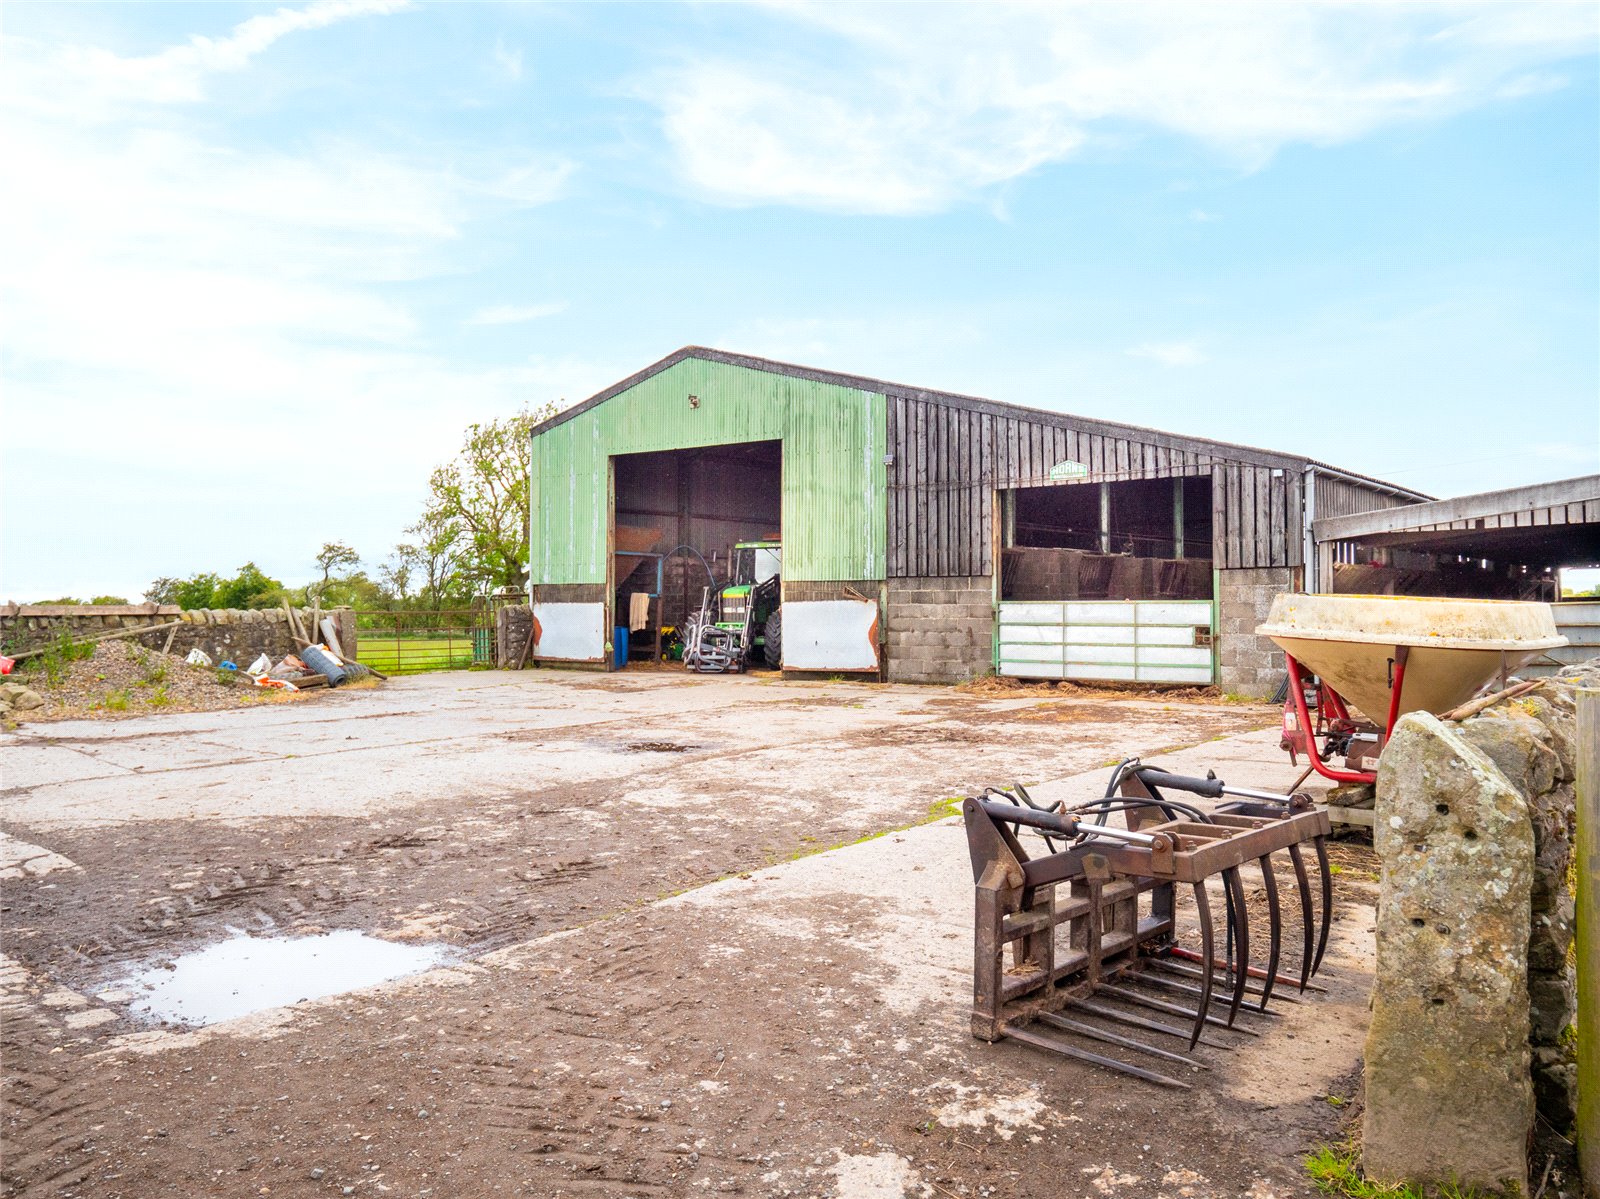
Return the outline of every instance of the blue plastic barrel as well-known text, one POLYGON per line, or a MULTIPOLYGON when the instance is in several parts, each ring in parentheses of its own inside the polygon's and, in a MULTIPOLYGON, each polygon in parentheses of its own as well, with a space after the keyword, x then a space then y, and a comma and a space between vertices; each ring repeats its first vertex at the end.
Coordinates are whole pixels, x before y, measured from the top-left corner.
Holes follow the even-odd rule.
POLYGON ((614 661, 614 668, 619 670, 625 668, 628 660, 630 640, 629 629, 625 626, 615 626, 614 631, 613 651, 614 661))

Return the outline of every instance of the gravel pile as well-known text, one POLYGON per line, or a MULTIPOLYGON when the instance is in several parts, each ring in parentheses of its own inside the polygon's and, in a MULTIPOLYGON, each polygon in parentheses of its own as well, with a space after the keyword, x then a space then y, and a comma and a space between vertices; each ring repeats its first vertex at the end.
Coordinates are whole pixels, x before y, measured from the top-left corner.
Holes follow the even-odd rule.
POLYGON ((82 718, 113 719, 164 712, 208 711, 292 700, 298 696, 284 691, 259 689, 247 682, 234 680, 234 672, 190 666, 180 657, 117 640, 97 643, 91 657, 69 661, 29 662, 11 678, 36 691, 46 701, 42 707, 11 713, 11 719, 30 722, 82 718))

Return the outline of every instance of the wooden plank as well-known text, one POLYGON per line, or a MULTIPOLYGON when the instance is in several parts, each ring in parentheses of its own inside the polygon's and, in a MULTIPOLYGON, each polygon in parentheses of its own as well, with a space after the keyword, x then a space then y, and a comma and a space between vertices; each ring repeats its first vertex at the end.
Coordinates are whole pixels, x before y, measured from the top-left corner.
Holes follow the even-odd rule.
POLYGON ((1240 567, 1248 565, 1244 556, 1245 530, 1242 518, 1241 491, 1241 476, 1243 468, 1236 465, 1223 467, 1227 479, 1226 494, 1226 524, 1228 531, 1228 561, 1231 566, 1240 567))
POLYGON ((912 573, 916 578, 927 575, 927 525, 928 517, 925 486, 926 454, 924 419, 924 402, 916 401, 910 407, 912 447, 911 482, 912 508, 910 525, 912 536, 912 573))
POLYGON ((1268 561, 1274 566, 1282 566, 1287 564, 1286 529, 1285 519, 1286 511, 1286 477, 1268 478, 1269 494, 1269 510, 1268 533, 1270 540, 1268 561))
POLYGON ((1306 568, 1304 542, 1305 516, 1304 501, 1304 477, 1302 473, 1286 474, 1287 491, 1286 518, 1286 565, 1306 568))
POLYGON ((1241 468, 1232 468, 1239 485, 1237 504, 1239 536, 1239 566, 1254 567, 1258 565, 1257 550, 1259 543, 1255 521, 1255 498, 1256 486, 1255 469, 1247 467, 1241 468))
POLYGON ((890 402, 888 440, 894 460, 890 467, 890 550, 885 572, 888 578, 902 578, 906 573, 906 458, 906 397, 897 394, 890 402))
POLYGON ((990 456, 994 450, 994 416, 976 412, 978 419, 978 575, 992 575, 994 571, 994 479, 990 465, 990 456))

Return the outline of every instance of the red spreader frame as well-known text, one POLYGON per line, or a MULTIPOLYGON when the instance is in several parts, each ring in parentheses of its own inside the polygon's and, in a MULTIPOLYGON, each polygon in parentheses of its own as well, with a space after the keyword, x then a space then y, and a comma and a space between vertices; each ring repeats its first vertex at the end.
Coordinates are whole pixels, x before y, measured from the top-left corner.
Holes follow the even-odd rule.
MULTIPOLYGON (((1334 688, 1325 682, 1318 683, 1318 715, 1315 723, 1311 719, 1299 664, 1293 656, 1286 654, 1290 696, 1305 751, 1315 772, 1338 784, 1371 784, 1376 782, 1376 772, 1332 768, 1325 764, 1318 741, 1331 733, 1354 731, 1357 723, 1350 716, 1348 705, 1334 688)), ((1408 646, 1397 646, 1392 660, 1389 709, 1380 745, 1386 742, 1398 718, 1404 682, 1408 646)), ((1294 739, 1287 727, 1284 731, 1286 748, 1292 747, 1294 739)))

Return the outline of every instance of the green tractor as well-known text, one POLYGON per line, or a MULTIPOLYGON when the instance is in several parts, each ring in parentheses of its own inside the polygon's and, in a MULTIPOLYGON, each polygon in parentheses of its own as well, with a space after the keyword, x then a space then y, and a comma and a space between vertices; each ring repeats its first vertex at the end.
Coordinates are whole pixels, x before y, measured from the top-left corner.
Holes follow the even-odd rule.
POLYGON ((690 621, 685 638, 685 665, 691 670, 702 672, 742 671, 760 654, 768 666, 775 669, 781 667, 781 542, 774 540, 738 542, 733 549, 731 581, 716 596, 717 619, 711 620, 709 588, 704 598, 701 613, 690 621))

